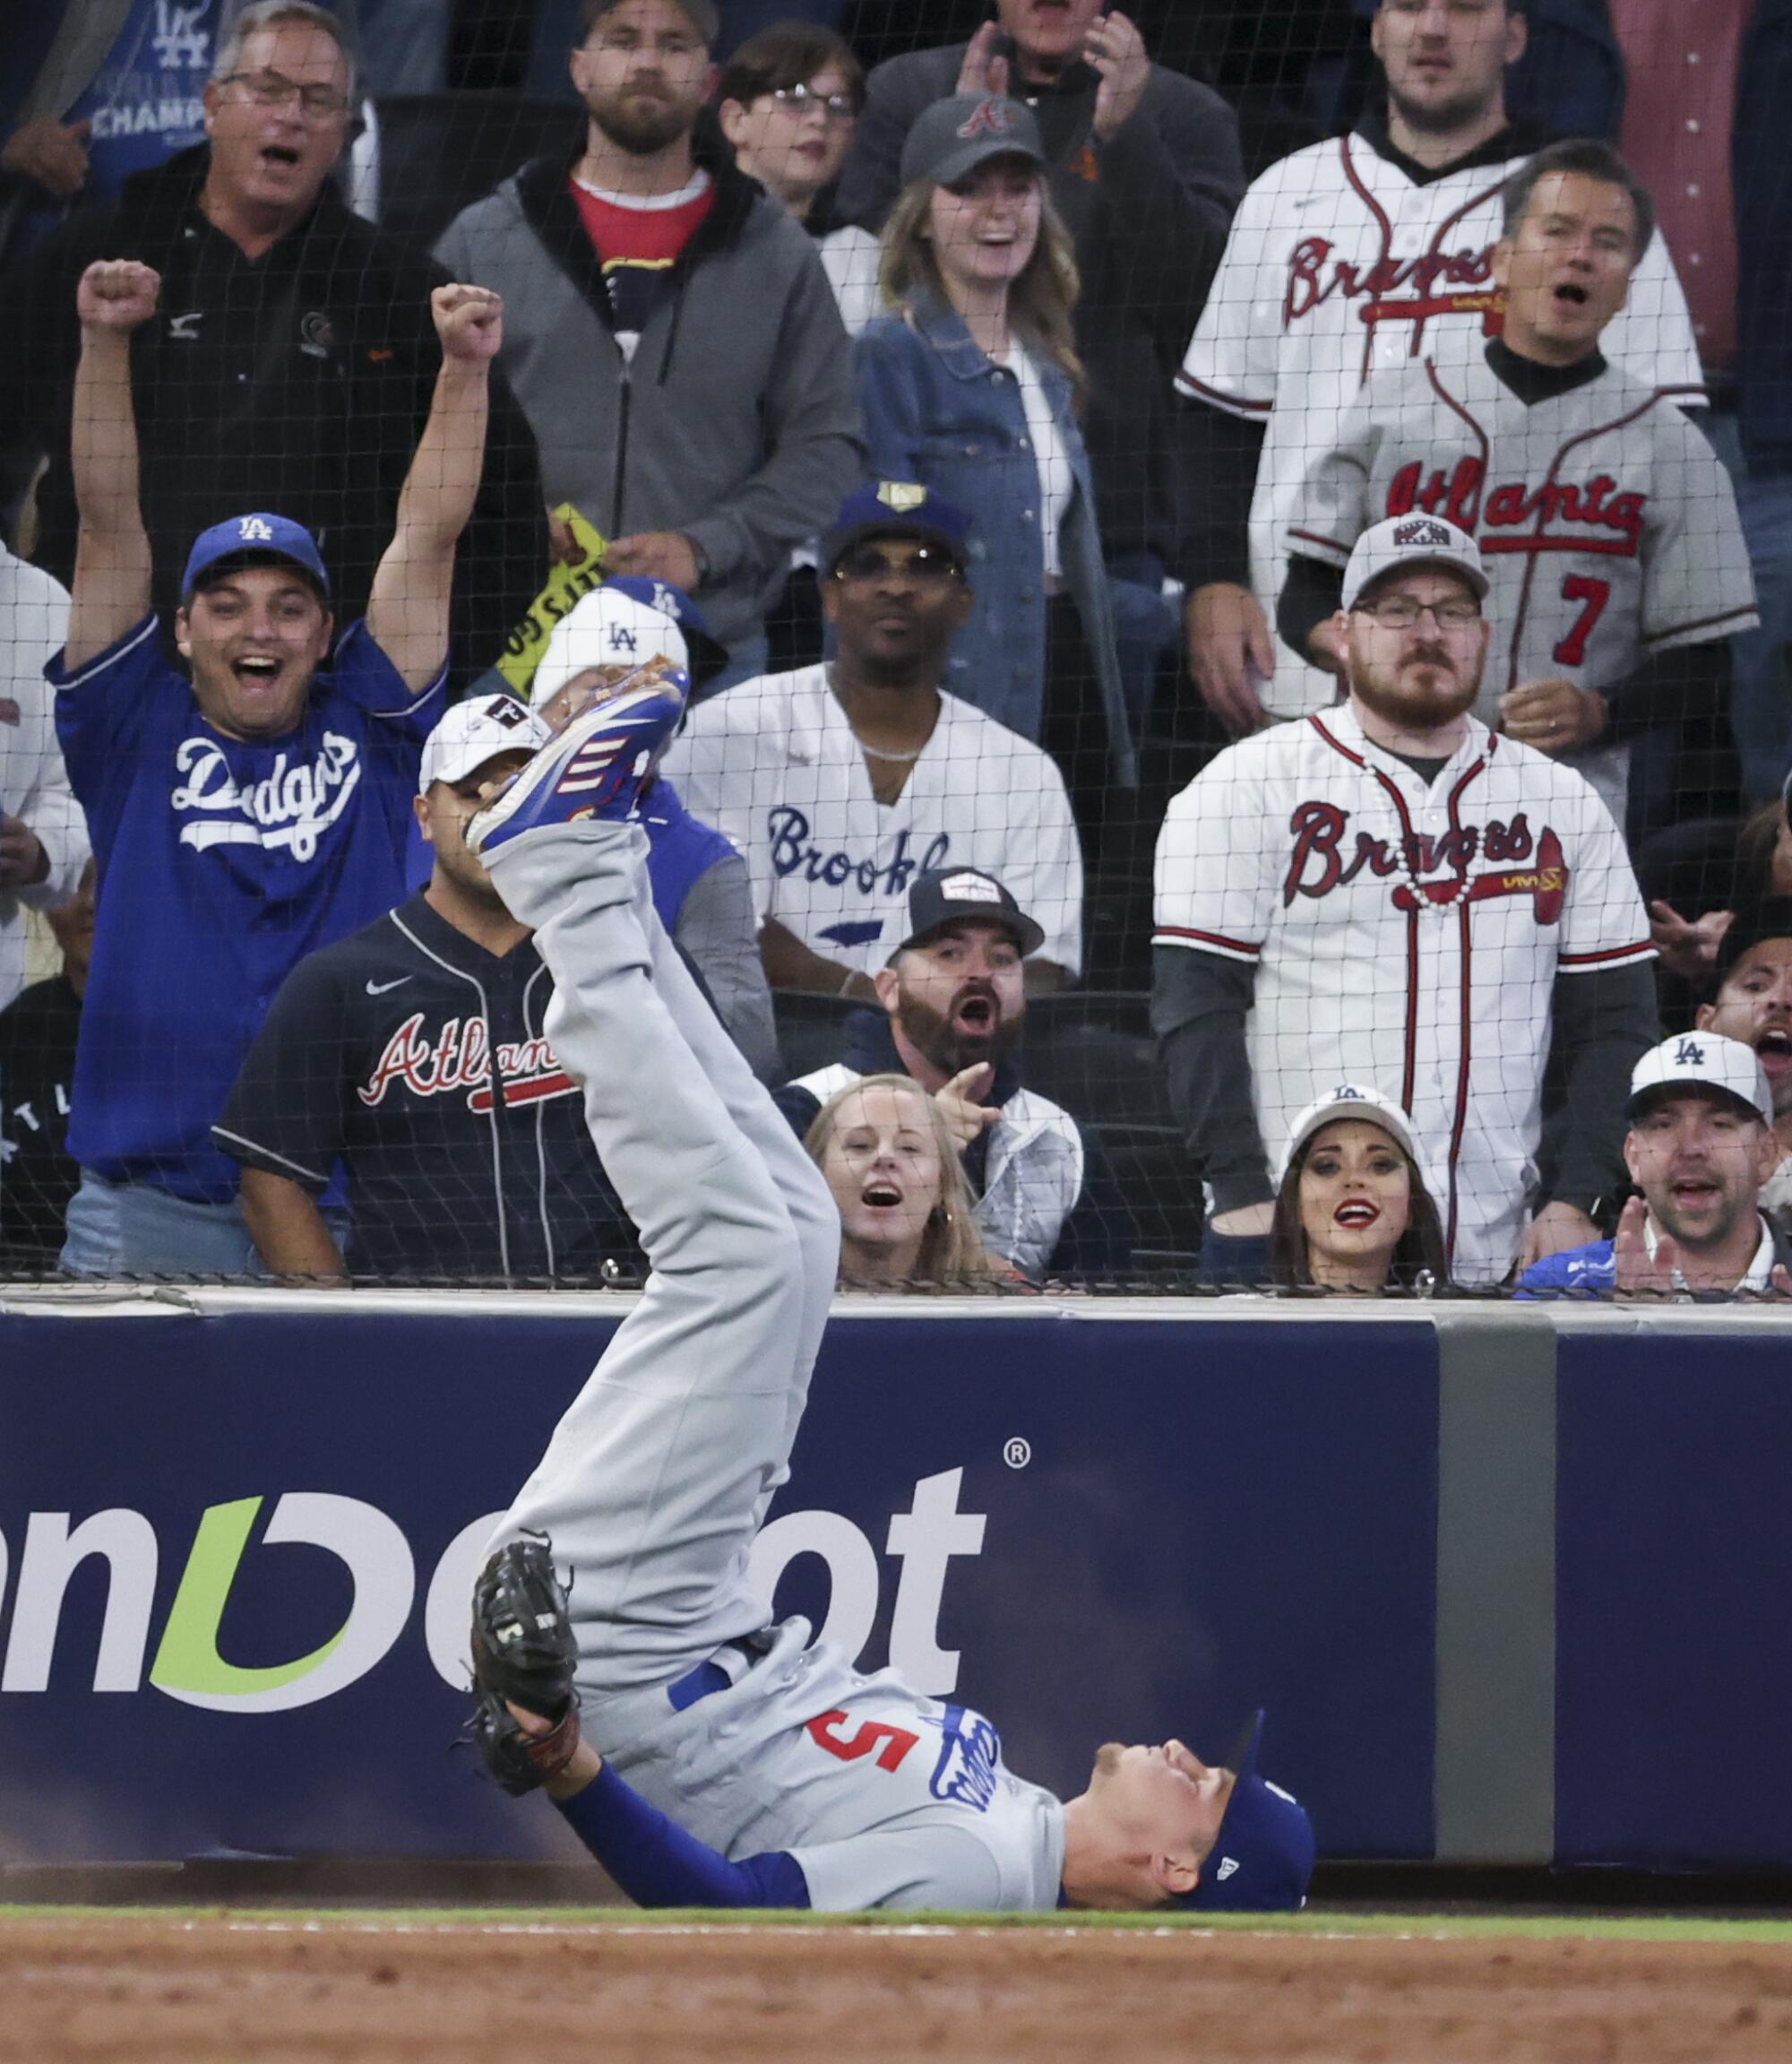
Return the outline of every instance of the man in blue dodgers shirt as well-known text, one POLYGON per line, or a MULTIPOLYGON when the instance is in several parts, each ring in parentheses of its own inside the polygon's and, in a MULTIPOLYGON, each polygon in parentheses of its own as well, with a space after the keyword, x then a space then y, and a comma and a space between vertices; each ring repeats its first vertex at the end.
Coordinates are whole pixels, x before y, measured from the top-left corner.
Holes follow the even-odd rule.
POLYGON ((81 525, 67 646, 46 671, 56 688, 57 732, 100 868, 95 950, 76 1063, 69 1144, 83 1178, 69 1212, 65 1265, 79 1274, 243 1274, 254 1251, 237 1202, 237 1170, 211 1142, 210 1131, 273 994, 300 957, 368 923, 403 897, 403 846, 423 740, 441 712, 454 546, 471 510, 484 457, 489 367, 502 340, 502 304, 485 289, 451 284, 431 297, 443 356, 432 406, 370 593, 367 615, 334 643, 327 574, 311 534, 273 513, 237 514, 202 532, 187 560, 174 629, 191 681, 159 657, 129 374, 130 334, 154 313, 159 276, 134 260, 90 265, 78 288, 82 337, 71 442, 81 525))

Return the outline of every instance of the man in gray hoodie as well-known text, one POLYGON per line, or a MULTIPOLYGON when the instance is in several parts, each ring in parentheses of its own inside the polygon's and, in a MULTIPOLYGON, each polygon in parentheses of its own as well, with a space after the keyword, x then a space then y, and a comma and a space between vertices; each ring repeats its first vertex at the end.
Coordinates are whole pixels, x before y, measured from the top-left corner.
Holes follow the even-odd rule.
POLYGON ((693 127, 716 82, 709 53, 718 28, 712 0, 586 0, 570 70, 590 115, 585 148, 576 160, 538 159, 454 220, 437 246, 440 260, 503 295, 507 317, 504 368, 539 442, 549 507, 569 500, 610 540, 605 570, 663 581, 701 596, 707 620, 731 656, 711 691, 765 669, 764 611, 784 584, 792 548, 819 532, 863 471, 864 455, 848 341, 823 272, 802 228, 693 127))

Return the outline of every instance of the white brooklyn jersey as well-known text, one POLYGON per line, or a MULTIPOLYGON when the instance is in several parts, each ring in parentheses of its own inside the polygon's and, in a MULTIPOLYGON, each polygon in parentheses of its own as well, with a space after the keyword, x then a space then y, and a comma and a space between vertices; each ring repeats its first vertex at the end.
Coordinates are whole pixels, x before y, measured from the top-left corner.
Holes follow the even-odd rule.
MULTIPOLYGON (((1591 381, 1526 405, 1479 352, 1449 370, 1429 358, 1374 374, 1344 415, 1335 447, 1315 457, 1297 496, 1284 548, 1342 568, 1359 533, 1386 517, 1417 514, 1445 518, 1477 538, 1492 586, 1486 607, 1495 631, 1477 714, 1495 723, 1498 698, 1522 681, 1556 676, 1595 690, 1621 679, 1658 651, 1723 638, 1758 622, 1748 554, 1729 478, 1703 436, 1673 403, 1610 364, 1591 381)), ((1573 761, 1619 813, 1623 786, 1613 782, 1614 748, 1597 746, 1573 761)))
MULTIPOLYGON (((1449 371, 1479 357, 1482 342, 1500 329, 1500 298, 1492 278, 1493 250, 1502 233, 1501 187, 1530 153, 1497 164, 1475 164, 1419 185, 1360 134, 1310 146, 1271 166, 1246 192, 1177 382, 1185 394, 1267 427, 1250 519, 1252 583, 1272 625, 1284 568, 1282 542, 1308 465, 1337 442, 1342 415, 1370 373, 1426 355, 1449 371)), ((1636 266, 1626 307, 1605 332, 1604 350, 1645 387, 1695 400, 1703 390, 1687 304, 1658 233, 1636 266)), ((1261 690, 1266 706, 1285 716, 1326 706, 1336 697, 1336 680, 1279 644, 1275 678, 1261 690)))
POLYGON ((1409 1112, 1459 1282, 1499 1282, 1514 1262, 1534 1185, 1555 978, 1651 959, 1648 923, 1621 835, 1605 807, 1581 776, 1470 719, 1467 738, 1429 786, 1405 763, 1370 743, 1347 704, 1261 732, 1225 750, 1170 804, 1156 851, 1156 939, 1257 966, 1248 1041, 1255 1107, 1271 1169, 1278 1168, 1296 1114, 1342 1082, 1375 1087, 1409 1112))
POLYGON ((825 664, 742 683, 695 708, 666 756, 665 768, 693 815, 722 831, 747 860, 759 923, 773 919, 824 959, 871 974, 883 966, 907 934, 909 889, 918 872, 946 866, 971 867, 995 875, 1047 935, 1038 955, 1076 972, 1080 968, 1083 867, 1063 776, 1045 751, 949 693, 941 695, 939 718, 894 804, 881 804, 873 790, 865 753, 831 691, 825 664))

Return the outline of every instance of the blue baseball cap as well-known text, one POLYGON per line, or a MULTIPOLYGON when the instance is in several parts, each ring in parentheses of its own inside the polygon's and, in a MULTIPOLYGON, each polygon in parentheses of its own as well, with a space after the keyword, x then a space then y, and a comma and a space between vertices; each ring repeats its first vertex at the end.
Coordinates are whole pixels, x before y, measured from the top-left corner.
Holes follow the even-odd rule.
POLYGON ((684 637, 686 654, 685 667, 694 686, 701 687, 729 664, 728 649, 711 634, 699 608, 686 592, 672 583, 641 576, 610 575, 603 582, 603 591, 625 595, 672 619, 684 637))
POLYGON ((862 486, 845 500, 823 541, 822 568, 824 576, 831 576, 840 560, 857 543, 876 537, 909 537, 936 545, 949 552, 961 574, 968 565, 970 517, 920 483, 878 479, 862 486))
POLYGON ((1260 1709, 1248 1723, 1230 1764, 1236 1780, 1212 1850, 1202 1865, 1200 1881, 1178 1904, 1186 1910, 1252 1912, 1292 1911, 1303 1908, 1315 1859, 1316 1844, 1309 1817, 1293 1795, 1258 1775, 1257 1759, 1265 1714, 1260 1709))
POLYGON ((188 601, 209 570, 226 558, 253 563, 266 559, 284 560, 299 567, 311 579, 323 600, 329 600, 329 581, 319 548, 310 532, 296 522, 271 513, 256 512, 229 518, 202 531, 193 545, 183 576, 181 592, 183 602, 188 601))

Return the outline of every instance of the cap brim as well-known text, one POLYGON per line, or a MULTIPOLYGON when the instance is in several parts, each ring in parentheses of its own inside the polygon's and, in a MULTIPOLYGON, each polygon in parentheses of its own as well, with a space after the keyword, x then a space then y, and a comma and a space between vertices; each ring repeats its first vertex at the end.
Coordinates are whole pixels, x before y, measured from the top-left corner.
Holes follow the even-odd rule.
POLYGON ((1665 1097, 1699 1090, 1730 1100, 1742 1112, 1758 1122, 1773 1123, 1748 1094, 1706 1077, 1692 1075, 1668 1078, 1648 1084, 1630 1095, 1625 1107, 1626 1120, 1633 1119, 1665 1097))
POLYGON ((1011 136, 988 136, 965 142, 925 175, 939 186, 952 186, 986 162, 1004 157, 1020 158, 1043 172, 1047 165, 1042 154, 1030 145, 1017 142, 1011 136))
POLYGON ((1013 937, 1024 958, 1038 950, 1045 941, 1045 933, 1038 922, 1020 912, 1008 911, 995 904, 956 909, 923 931, 909 936, 891 952, 891 959, 906 950, 924 945, 953 924, 962 922, 987 923, 1001 928, 1013 937))
POLYGON ((824 541, 823 572, 831 577, 842 557, 858 544, 884 537, 898 537, 936 545, 949 554, 961 574, 967 571, 968 562, 964 544, 949 531, 935 525, 908 518, 892 511, 887 520, 864 522, 829 535, 824 541))
POLYGON ((1478 600, 1485 600, 1492 589, 1487 574, 1458 557, 1441 551, 1434 556, 1424 552, 1403 554, 1400 558, 1376 568, 1360 585, 1345 608, 1354 608, 1381 583, 1391 577, 1429 568, 1456 575, 1470 588, 1478 600))
POLYGON ((297 572, 326 607, 331 600, 327 582, 305 560, 275 546, 247 546, 220 554, 189 574, 183 586, 182 600, 185 603, 215 578, 222 578, 237 570, 260 566, 286 566, 297 572))

